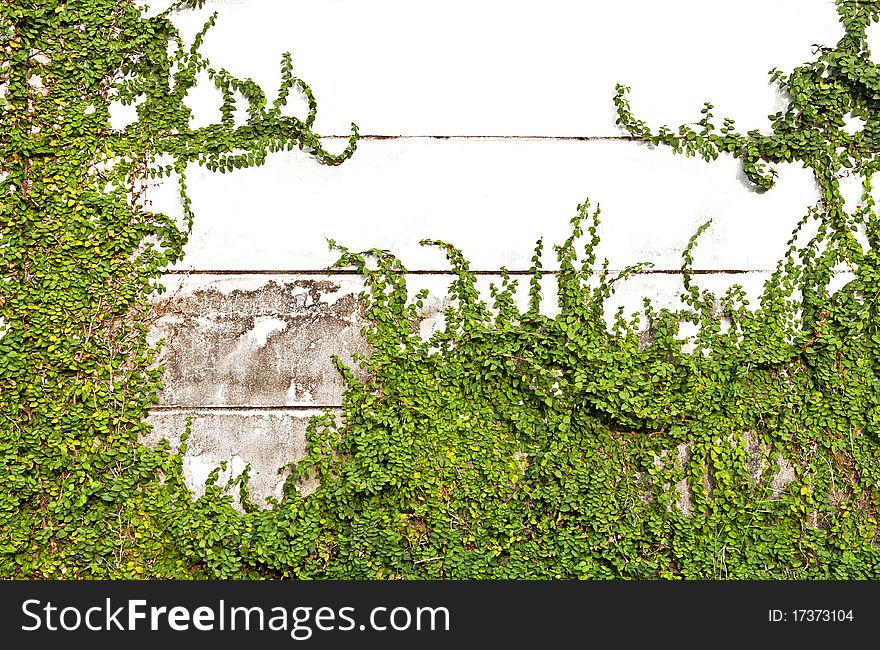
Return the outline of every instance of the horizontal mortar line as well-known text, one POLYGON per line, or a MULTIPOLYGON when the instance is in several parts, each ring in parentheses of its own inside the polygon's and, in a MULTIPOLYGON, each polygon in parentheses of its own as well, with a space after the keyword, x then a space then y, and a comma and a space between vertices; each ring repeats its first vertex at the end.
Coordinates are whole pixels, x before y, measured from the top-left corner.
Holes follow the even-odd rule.
POLYGON ((342 404, 333 404, 331 405, 283 405, 271 406, 259 405, 255 406, 247 405, 157 405, 149 408, 149 412, 188 412, 207 411, 230 412, 267 411, 284 411, 288 412, 307 411, 316 411, 328 409, 338 409, 342 408, 342 404))
MULTIPOLYGON (((362 274, 354 269, 336 269, 331 271, 312 269, 205 269, 178 270, 164 271, 164 275, 311 275, 328 276, 341 275, 352 276, 362 274)), ((731 275, 761 273, 773 273, 773 270, 761 269, 693 269, 689 272, 694 275, 731 275)), ((403 272, 391 271, 407 275, 442 275, 453 276, 458 274, 451 269, 432 270, 418 269, 403 272)), ((642 269, 632 275, 682 275, 683 271, 679 269, 642 269)), ((501 275, 503 271, 499 270, 468 270, 473 274, 479 276, 488 276, 501 275)), ((529 276, 534 273, 530 270, 506 270, 507 274, 513 276, 529 276)), ((542 275, 555 275, 562 272, 557 269, 540 269, 542 275)), ((623 269, 607 269, 609 274, 620 273, 623 269)), ((603 270, 593 270, 593 274, 600 275, 603 270)))
MULTIPOLYGON (((371 140, 375 141, 390 140, 482 140, 490 141, 511 140, 558 141, 621 141, 626 142, 637 141, 641 142, 643 140, 634 136, 618 135, 596 135, 592 136, 580 135, 560 136, 538 135, 429 135, 425 134, 417 135, 364 134, 359 134, 359 140, 371 140)), ((321 139, 348 139, 350 135, 321 135, 321 139)))

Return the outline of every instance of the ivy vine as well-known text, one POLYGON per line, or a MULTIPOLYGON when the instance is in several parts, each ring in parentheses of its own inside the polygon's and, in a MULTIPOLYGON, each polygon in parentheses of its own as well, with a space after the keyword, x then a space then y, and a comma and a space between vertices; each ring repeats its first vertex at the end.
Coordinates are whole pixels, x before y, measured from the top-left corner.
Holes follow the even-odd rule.
MULTIPOLYGON (((338 164, 353 154, 358 136, 354 126, 348 147, 340 155, 326 151, 312 128, 318 106, 307 84, 294 76, 290 55, 282 57, 280 87, 272 103, 255 83, 212 67, 199 51, 214 15, 188 46, 170 20, 172 12, 203 5, 203 1, 180 0, 153 18, 134 0, 20 0, 0 5, 0 82, 4 88, 0 124, 0 309, 4 329, 0 344, 0 575, 38 577, 192 575, 199 561, 177 550, 172 529, 179 510, 190 509, 180 477, 179 458, 141 446, 145 415, 161 387, 161 369, 153 366, 156 350, 145 342, 150 292, 162 290, 157 281, 165 267, 181 258, 193 216, 186 190, 186 171, 192 163, 222 172, 262 164, 271 152, 299 147, 324 164, 338 164), (222 96, 221 120, 199 128, 190 127, 192 114, 184 101, 200 75, 207 75, 222 96), (144 195, 150 180, 176 175, 183 211, 183 223, 152 210, 144 195), (136 105, 137 119, 123 129, 111 127, 111 105, 136 105), (291 96, 302 96, 308 111, 303 119, 284 111, 291 96)), ((191 536, 203 524, 192 521, 191 536)))
POLYGON ((213 474, 204 496, 193 500, 182 479, 181 455, 141 445, 145 414, 162 386, 153 348, 146 344, 147 299, 164 267, 180 257, 192 216, 185 192, 185 170, 192 162, 222 171, 261 163, 271 151, 298 145, 323 163, 338 164, 354 151, 357 131, 341 156, 326 153, 313 131, 315 99, 284 57, 282 88, 271 107, 257 85, 212 68, 197 52, 204 32, 185 48, 167 13, 147 18, 133 2, 47 0, 0 8, 1 80, 7 87, 0 126, 0 310, 6 332, 0 338, 0 575, 7 577, 600 578, 877 578, 880 465, 880 269, 878 219, 870 183, 880 159, 880 69, 871 61, 866 29, 880 18, 880 1, 837 0, 844 38, 789 74, 773 71, 772 79, 789 99, 787 108, 772 116, 770 133, 739 133, 729 118, 718 128, 709 103, 697 124, 655 130, 634 116, 623 85, 615 97, 620 127, 649 144, 712 160, 723 154, 736 156, 758 191, 773 188, 775 164, 800 163, 813 172, 820 196, 801 221, 754 307, 737 284, 720 296, 701 289, 690 269, 701 228, 684 249, 682 309, 658 309, 646 298, 641 314, 604 316, 607 299, 641 264, 613 274, 597 260, 599 210, 583 203, 572 220, 571 236, 556 247, 557 315, 543 314, 543 242, 535 248, 527 309, 515 301, 516 281, 505 274, 485 300, 461 252, 445 242, 425 241, 444 250, 455 273, 443 328, 424 341, 417 326, 424 293, 410 300, 402 261, 385 251, 354 252, 334 242, 339 267, 354 267, 362 275, 370 357, 359 359, 365 380, 337 361, 346 383, 342 409, 311 419, 306 458, 289 464, 283 499, 261 507, 247 497, 247 472, 223 486, 213 474), (140 201, 146 177, 172 172, 179 175, 188 224, 152 212, 140 201), (204 70, 225 97, 221 122, 193 130, 183 98, 204 70), (108 105, 139 100, 137 122, 121 131, 110 128, 108 105), (308 118, 286 117, 281 110, 295 88, 307 99, 308 118), (862 199, 847 207, 840 186, 846 177, 861 181, 862 199), (685 322, 696 325, 692 351, 683 349, 685 322), (303 479, 317 480, 320 488, 306 497, 296 488, 303 479), (246 104, 246 123, 234 121, 239 96, 246 104))

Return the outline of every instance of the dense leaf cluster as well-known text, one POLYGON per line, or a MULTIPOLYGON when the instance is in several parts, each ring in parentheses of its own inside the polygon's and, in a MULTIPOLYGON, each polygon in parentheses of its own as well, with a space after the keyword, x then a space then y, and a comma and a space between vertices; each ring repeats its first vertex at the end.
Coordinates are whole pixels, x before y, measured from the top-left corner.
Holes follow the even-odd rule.
POLYGON ((506 276, 485 301, 460 251, 441 241, 455 274, 443 328, 425 341, 417 334, 422 294, 410 299, 403 264, 385 251, 354 252, 335 244, 341 265, 360 271, 370 353, 360 374, 338 363, 347 385, 341 410, 311 420, 307 458, 291 463, 284 498, 261 509, 247 498, 246 473, 226 487, 212 477, 205 496, 193 501, 182 480, 180 456, 140 445, 144 415, 160 386, 151 348, 145 343, 146 298, 163 266, 179 257, 187 229, 139 203, 139 185, 163 156, 182 177, 189 162, 223 170, 261 162, 270 151, 296 143, 331 164, 342 160, 323 151, 311 130, 315 100, 284 59, 284 85, 272 109, 257 86, 211 69, 194 47, 184 49, 166 14, 147 20, 130 2, 79 2, 35 2, 2 9, 3 82, 9 84, 2 116, 0 208, 0 306, 6 329, 0 341, 0 483, 0 574, 7 576, 165 576, 347 578, 876 578, 880 572, 877 508, 880 498, 880 266, 877 213, 871 193, 880 133, 880 75, 868 52, 867 27, 880 19, 880 1, 837 0, 845 37, 790 74, 772 73, 791 103, 772 118, 772 132, 739 134, 730 119, 716 130, 708 103, 698 125, 654 131, 632 115, 623 86, 615 99, 622 128, 647 142, 711 160, 724 153, 741 158, 746 175, 762 190, 773 187, 773 163, 801 163, 814 172, 819 192, 754 307, 736 285, 719 297, 700 289, 690 269, 699 231, 684 251, 682 309, 656 309, 647 298, 642 315, 605 317, 607 299, 640 265, 614 275, 596 261, 599 211, 580 205, 568 240, 556 247, 558 297, 554 315, 546 316, 541 242, 534 255, 526 309, 518 307, 516 282, 506 276), (221 123, 193 131, 181 100, 200 71, 208 71, 226 100, 221 123), (122 131, 109 129, 108 103, 140 100, 137 123, 122 131), (280 110, 291 89, 300 87, 310 108, 307 120, 284 117, 280 110), (861 201, 847 207, 840 186, 847 177, 862 181, 861 201), (238 94, 248 103, 248 120, 238 127, 232 117, 238 94), (319 489, 305 497, 296 489, 302 479, 318 479, 319 489), (694 324, 697 333, 687 348, 682 324, 694 324), (228 487, 237 487, 242 513, 233 508, 228 487))

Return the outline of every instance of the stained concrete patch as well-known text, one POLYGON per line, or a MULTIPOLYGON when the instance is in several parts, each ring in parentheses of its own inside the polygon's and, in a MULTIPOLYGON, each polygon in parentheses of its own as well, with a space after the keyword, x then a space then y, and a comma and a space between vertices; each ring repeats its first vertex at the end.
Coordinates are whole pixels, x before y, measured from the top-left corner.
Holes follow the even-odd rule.
POLYGON ((331 279, 271 279, 255 287, 229 289, 211 284, 194 287, 157 304, 155 310, 161 314, 153 324, 151 336, 166 342, 159 360, 165 367, 160 405, 229 406, 322 406, 340 404, 343 387, 342 379, 331 358, 334 354, 354 369, 353 355, 369 353, 368 346, 359 333, 363 323, 356 291, 345 290, 331 279))
MULTIPOLYGON (((306 450, 306 428, 310 417, 320 411, 261 411, 178 410, 151 412, 147 420, 154 430, 142 440, 148 445, 155 445, 163 438, 168 439, 174 451, 179 450, 181 434, 185 431, 187 417, 192 416, 192 426, 183 463, 185 482, 196 497, 205 493, 205 481, 212 470, 226 460, 227 469, 219 474, 218 485, 224 485, 231 478, 240 474, 250 464, 249 488, 251 499, 261 506, 268 495, 280 500, 287 471, 278 472, 288 463, 302 458, 306 450)), ((305 485, 300 487, 303 494, 314 490, 314 486, 305 485)))

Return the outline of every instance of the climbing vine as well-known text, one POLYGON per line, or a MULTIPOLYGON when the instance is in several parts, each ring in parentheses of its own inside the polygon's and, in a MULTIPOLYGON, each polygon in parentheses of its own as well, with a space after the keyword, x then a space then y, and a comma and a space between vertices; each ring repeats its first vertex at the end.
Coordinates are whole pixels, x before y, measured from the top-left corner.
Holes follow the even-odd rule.
POLYGON ((729 118, 718 128, 709 103, 696 125, 654 129, 633 115, 624 86, 614 96, 621 128, 647 143, 711 161, 721 155, 736 156, 758 191, 772 189, 776 164, 800 163, 814 174, 819 198, 805 213, 755 306, 738 285, 717 296, 700 288, 690 267, 703 225, 683 250, 681 309, 657 308, 646 298, 642 313, 605 316, 608 297, 643 264, 613 274, 596 256, 600 212, 585 202, 574 214, 571 237, 555 247, 557 304, 547 316, 543 242, 535 247, 526 307, 519 307, 517 281, 507 276, 484 297, 461 252, 445 242, 425 241, 444 250, 455 273, 441 330, 423 340, 418 325, 424 292, 410 298, 403 263, 386 251, 353 252, 334 242, 339 267, 354 267, 363 277, 368 355, 359 374, 337 361, 346 385, 341 412, 328 412, 309 423, 307 457, 289 464, 283 499, 262 505, 248 499, 246 473, 223 486, 213 474, 204 496, 194 500, 183 482, 180 455, 140 445, 144 415, 161 387, 154 349, 146 344, 147 296, 165 265, 179 258, 192 216, 184 189, 188 163, 224 170, 261 163, 269 152, 296 145, 332 165, 352 154, 357 134, 339 157, 324 151, 312 132, 315 100, 284 58, 282 88, 270 109, 262 89, 212 68, 197 52, 204 33, 185 48, 166 13, 149 19, 131 2, 32 2, 1 9, 5 103, 1 119, 0 304, 5 330, 0 342, 0 482, 0 574, 7 577, 597 578, 876 578, 880 572, 877 509, 880 499, 880 271, 878 221, 870 183, 880 161, 880 69, 871 62, 866 29, 880 18, 880 1, 837 0, 844 38, 789 74, 771 73, 790 103, 771 117, 770 133, 739 133, 729 118), (213 79, 224 99, 221 123, 193 130, 182 99, 201 71, 213 79), (186 224, 151 212, 141 201, 146 176, 170 173, 180 177, 186 224), (110 128, 108 106, 113 101, 138 102, 138 122, 120 131, 110 128), (286 117, 281 110, 294 88, 306 98, 308 118, 286 117), (840 186, 846 180, 861 182, 861 199, 847 205, 840 186), (304 497, 297 487, 305 479, 318 480, 318 490, 304 497), (239 96, 248 106, 244 124, 234 119, 239 96), (683 330, 685 322, 696 327, 689 348, 683 330))
POLYGON ((175 550, 171 529, 178 509, 188 509, 177 460, 166 451, 148 450, 137 441, 147 427, 143 420, 160 387, 161 370, 153 366, 155 349, 146 344, 147 299, 163 269, 180 258, 193 217, 186 189, 186 169, 195 163, 220 172, 261 164, 274 151, 299 147, 323 163, 338 164, 354 152, 357 130, 341 155, 327 152, 312 129, 318 108, 309 86, 294 76, 290 55, 282 57, 280 87, 272 103, 254 82, 215 68, 198 52, 215 15, 187 46, 169 18, 174 11, 200 6, 204 2, 180 0, 152 18, 133 0, 18 0, 0 5, 0 81, 3 91, 0 131, 0 313, 4 329, 0 343, 0 482, 0 575, 35 577, 189 575, 195 565, 175 550), (215 85, 222 99, 219 122, 191 128, 191 112, 184 100, 201 76, 215 85), (179 184, 183 216, 178 220, 151 210, 146 194, 151 181, 167 177, 179 184), (136 106, 137 118, 125 128, 114 128, 110 113, 118 105, 136 106), (292 94, 305 100, 306 117, 293 117, 285 109, 292 94))

